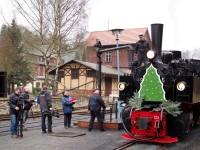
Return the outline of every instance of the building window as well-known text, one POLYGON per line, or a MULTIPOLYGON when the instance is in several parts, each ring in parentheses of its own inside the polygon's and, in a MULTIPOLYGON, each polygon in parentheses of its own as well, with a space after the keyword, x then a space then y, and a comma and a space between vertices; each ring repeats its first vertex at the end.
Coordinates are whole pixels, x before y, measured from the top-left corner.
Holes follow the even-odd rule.
POLYGON ((72 69, 71 72, 71 79, 78 79, 79 77, 79 69, 72 69))
POLYGON ((65 74, 64 75, 64 71, 59 71, 58 76, 58 81, 61 82, 61 79, 64 78, 65 74))
POLYGON ((44 66, 39 66, 39 76, 43 76, 44 74, 44 66))
POLYGON ((52 64, 56 63, 54 58, 50 58, 49 63, 53 63, 52 64))
POLYGON ((40 82, 36 82, 36 88, 39 88, 40 86, 40 82))
POLYGON ((44 57, 43 56, 39 56, 39 62, 44 62, 44 57))
POLYGON ((109 51, 108 50, 105 54, 105 62, 109 62, 107 63, 111 62, 111 52, 109 51))
POLYGON ((96 76, 96 72, 93 70, 87 70, 86 73, 87 77, 95 77, 96 76))

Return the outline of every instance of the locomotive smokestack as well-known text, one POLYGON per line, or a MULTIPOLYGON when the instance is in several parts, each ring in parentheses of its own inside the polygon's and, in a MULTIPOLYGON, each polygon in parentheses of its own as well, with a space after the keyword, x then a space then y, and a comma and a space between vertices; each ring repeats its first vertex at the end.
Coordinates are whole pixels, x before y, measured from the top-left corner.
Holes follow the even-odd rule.
POLYGON ((161 58, 162 44, 163 27, 163 24, 159 24, 155 23, 157 24, 151 24, 151 31, 152 45, 152 49, 156 51, 158 58, 161 58))

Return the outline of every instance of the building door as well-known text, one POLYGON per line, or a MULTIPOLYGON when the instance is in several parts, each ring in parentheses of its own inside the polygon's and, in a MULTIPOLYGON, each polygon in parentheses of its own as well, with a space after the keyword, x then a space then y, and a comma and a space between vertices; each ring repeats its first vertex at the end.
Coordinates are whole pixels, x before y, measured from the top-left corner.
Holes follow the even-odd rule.
POLYGON ((0 97, 6 97, 7 96, 6 87, 6 73, 4 72, 0 72, 0 97))
POLYGON ((105 96, 109 96, 110 93, 111 95, 112 85, 112 78, 110 77, 105 77, 105 96))

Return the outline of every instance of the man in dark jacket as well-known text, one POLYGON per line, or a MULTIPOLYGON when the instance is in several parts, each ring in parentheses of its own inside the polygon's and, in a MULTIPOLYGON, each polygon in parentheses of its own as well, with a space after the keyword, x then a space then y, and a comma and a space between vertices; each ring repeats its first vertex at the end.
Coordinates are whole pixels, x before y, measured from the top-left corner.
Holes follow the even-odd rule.
POLYGON ((140 65, 145 61, 147 57, 146 56, 147 51, 150 49, 149 44, 146 40, 145 41, 144 35, 140 34, 142 35, 139 35, 139 39, 136 43, 136 45, 135 50, 138 55, 138 60, 140 65))
POLYGON ((19 97, 20 93, 20 89, 18 88, 16 88, 14 92, 14 93, 11 94, 9 98, 10 115, 11 121, 11 128, 10 126, 11 136, 13 137, 17 137, 17 117, 19 113, 19 109, 20 109, 18 105, 19 97))
POLYGON ((29 89, 26 87, 24 87, 20 94, 20 98, 24 100, 24 106, 23 121, 23 126, 25 130, 25 123, 28 117, 29 111, 31 108, 33 104, 33 101, 30 101, 29 96, 29 89))
POLYGON ((104 131, 103 124, 103 117, 101 113, 101 109, 102 107, 105 111, 105 106, 104 102, 99 94, 99 90, 95 90, 92 96, 89 97, 88 109, 90 112, 90 121, 88 129, 90 131, 92 130, 95 118, 96 117, 97 117, 99 125, 101 131, 104 131))
POLYGON ((52 133, 52 119, 51 110, 52 112, 51 96, 49 92, 47 90, 47 86, 45 85, 44 84, 43 89, 39 95, 38 98, 38 103, 40 104, 41 116, 42 124, 41 122, 42 133, 46 133, 46 116, 48 119, 48 133, 52 133))

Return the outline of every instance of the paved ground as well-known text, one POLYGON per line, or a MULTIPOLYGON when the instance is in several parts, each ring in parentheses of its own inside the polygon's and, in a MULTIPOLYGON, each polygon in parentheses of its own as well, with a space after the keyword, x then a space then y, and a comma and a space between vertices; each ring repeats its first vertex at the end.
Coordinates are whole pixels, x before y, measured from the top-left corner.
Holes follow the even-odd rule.
POLYGON ((53 128, 55 133, 65 132, 66 134, 71 132, 76 133, 84 133, 87 135, 83 135, 78 137, 61 137, 51 136, 46 134, 42 135, 40 130, 36 130, 28 131, 24 132, 24 138, 20 139, 18 138, 14 139, 10 137, 10 135, 0 137, 0 150, 86 150, 97 149, 94 147, 97 147, 105 144, 105 143, 109 144, 109 142, 122 140, 123 143, 123 140, 119 138, 122 131, 111 131, 101 132, 98 130, 94 130, 91 132, 89 132, 85 129, 74 128, 66 129, 65 130, 63 126, 61 126, 53 128))
MULTIPOLYGON (((95 128, 92 132, 88 132, 87 129, 82 129, 75 127, 69 129, 65 129, 62 124, 57 124, 53 129, 55 134, 58 136, 51 136, 47 134, 42 135, 39 128, 34 129, 30 129, 24 132, 24 138, 20 139, 19 138, 15 139, 11 138, 10 135, 0 136, 0 150, 112 150, 126 141, 120 138, 121 133, 123 133, 123 130, 117 131, 108 130, 104 132, 101 132, 95 128), (85 135, 74 137, 80 133, 85 135), (63 137, 57 137, 61 135, 63 137)), ((200 150, 200 128, 196 128, 193 132, 182 141, 176 144, 171 145, 167 145, 164 149, 175 150, 200 150)), ((152 144, 137 143, 133 146, 126 149, 129 150, 157 150, 161 148, 160 145, 152 144)))

